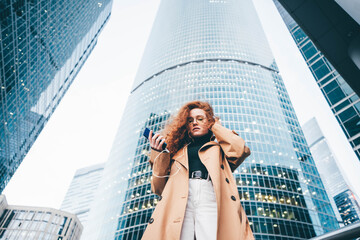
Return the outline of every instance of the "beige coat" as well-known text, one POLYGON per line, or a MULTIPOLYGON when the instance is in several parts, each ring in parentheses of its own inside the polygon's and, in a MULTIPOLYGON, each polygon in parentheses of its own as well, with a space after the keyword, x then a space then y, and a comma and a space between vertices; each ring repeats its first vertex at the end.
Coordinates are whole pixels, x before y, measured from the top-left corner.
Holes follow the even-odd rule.
MULTIPOLYGON (((217 240, 243 240, 254 239, 246 214, 241 205, 236 183, 232 173, 250 154, 250 150, 245 144, 244 140, 235 132, 225 128, 216 122, 211 129, 215 136, 218 142, 211 141, 203 145, 199 151, 199 157, 209 172, 213 185, 216 197, 218 214, 217 235, 217 240)), ((152 177, 151 186, 153 193, 162 196, 154 211, 142 238, 144 240, 178 240, 180 237, 187 201, 189 188, 188 158, 187 149, 187 145, 177 152, 171 160, 169 153, 161 153, 153 150, 151 151, 150 162, 154 173, 152 177), (155 177, 154 175, 161 176, 168 175, 170 171, 170 177, 163 178, 155 177)))

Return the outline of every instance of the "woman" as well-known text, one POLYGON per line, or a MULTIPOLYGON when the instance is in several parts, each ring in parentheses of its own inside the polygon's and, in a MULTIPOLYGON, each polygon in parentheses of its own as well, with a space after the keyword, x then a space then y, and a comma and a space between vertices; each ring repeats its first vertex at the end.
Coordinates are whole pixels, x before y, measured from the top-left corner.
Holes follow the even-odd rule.
POLYGON ((166 137, 150 132, 149 138, 151 147, 150 162, 153 172, 151 183, 152 192, 160 196, 159 201, 144 233, 142 239, 166 240, 175 239, 188 240, 192 239, 203 240, 217 239, 222 240, 233 240, 254 239, 246 214, 241 205, 235 180, 232 173, 250 154, 250 150, 245 144, 244 140, 234 131, 229 130, 222 126, 214 114, 211 106, 206 102, 194 101, 186 104, 180 109, 177 115, 171 123, 167 125, 165 129, 166 137), (161 150, 166 141, 168 150, 161 150))

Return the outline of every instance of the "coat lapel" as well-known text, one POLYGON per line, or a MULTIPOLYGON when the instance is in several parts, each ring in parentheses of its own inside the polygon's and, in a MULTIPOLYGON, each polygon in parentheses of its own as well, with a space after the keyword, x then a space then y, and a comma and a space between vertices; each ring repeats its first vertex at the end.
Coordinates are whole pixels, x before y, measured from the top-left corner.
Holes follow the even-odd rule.
POLYGON ((199 150, 199 152, 204 151, 210 147, 216 145, 218 145, 218 143, 214 141, 209 141, 211 142, 208 142, 202 146, 199 150))
POLYGON ((183 165, 186 169, 187 171, 188 169, 188 156, 187 145, 186 145, 178 151, 173 157, 173 159, 183 165))
MULTIPOLYGON (((187 170, 189 169, 188 160, 188 145, 186 145, 178 151, 173 157, 173 159, 183 165, 187 170)), ((204 151, 210 147, 216 145, 218 145, 218 143, 214 141, 210 141, 203 145, 199 150, 199 152, 203 152, 204 151)))

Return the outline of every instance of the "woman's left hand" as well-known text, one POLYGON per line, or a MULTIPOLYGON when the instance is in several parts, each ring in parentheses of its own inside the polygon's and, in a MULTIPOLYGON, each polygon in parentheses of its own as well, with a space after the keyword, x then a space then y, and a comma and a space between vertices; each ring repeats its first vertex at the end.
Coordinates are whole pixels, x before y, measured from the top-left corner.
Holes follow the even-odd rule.
POLYGON ((212 122, 210 122, 209 126, 209 130, 211 130, 212 126, 216 123, 220 124, 221 126, 220 118, 216 116, 214 116, 214 121, 212 122))

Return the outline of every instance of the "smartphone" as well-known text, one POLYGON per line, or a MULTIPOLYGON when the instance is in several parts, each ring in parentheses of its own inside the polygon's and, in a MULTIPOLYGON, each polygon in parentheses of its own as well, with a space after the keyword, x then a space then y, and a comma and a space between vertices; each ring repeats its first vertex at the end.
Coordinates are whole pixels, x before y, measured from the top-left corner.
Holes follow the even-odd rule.
MULTIPOLYGON (((148 139, 149 138, 150 130, 149 128, 145 128, 143 135, 145 137, 148 139)), ((166 142, 164 142, 162 146, 162 148, 164 151, 167 146, 166 142)))

